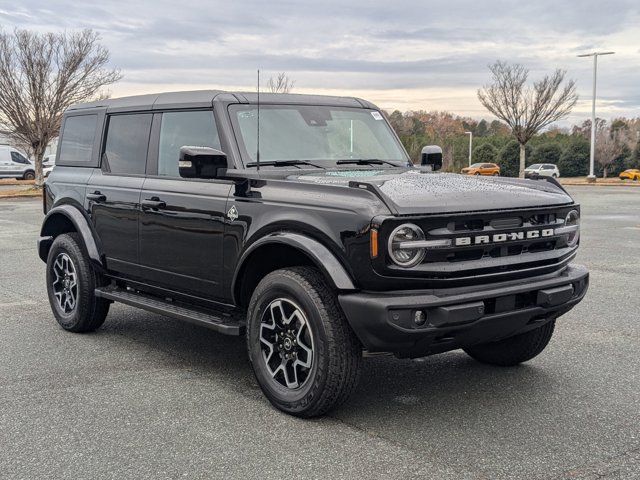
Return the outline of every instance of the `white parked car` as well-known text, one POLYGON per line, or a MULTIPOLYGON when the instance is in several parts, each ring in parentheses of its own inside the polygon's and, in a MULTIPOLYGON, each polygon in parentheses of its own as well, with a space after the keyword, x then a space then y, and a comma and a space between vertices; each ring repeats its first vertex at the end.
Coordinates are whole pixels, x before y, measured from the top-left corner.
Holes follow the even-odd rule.
POLYGON ((53 169, 55 165, 56 156, 55 154, 51 154, 46 156, 43 158, 43 177, 46 178, 50 174, 53 169))
POLYGON ((525 174, 525 178, 533 178, 541 176, 545 176, 549 177, 558 178, 560 177, 560 173, 558 167, 553 164, 533 164, 526 168, 524 172, 525 174))
POLYGON ((29 180, 33 180, 35 177, 35 166, 28 158, 26 154, 15 148, 8 145, 0 145, 0 178, 12 178, 29 180))

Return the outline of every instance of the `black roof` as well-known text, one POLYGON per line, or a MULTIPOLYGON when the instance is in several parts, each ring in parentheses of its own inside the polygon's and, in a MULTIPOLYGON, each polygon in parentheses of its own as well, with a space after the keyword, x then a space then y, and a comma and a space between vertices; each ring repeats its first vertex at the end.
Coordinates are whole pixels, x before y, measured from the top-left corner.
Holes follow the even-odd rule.
MULTIPOLYGON (((168 108, 194 108, 211 106, 215 100, 230 103, 245 103, 256 104, 258 96, 256 92, 231 92, 216 90, 198 90, 194 91, 171 92, 133 96, 101 100, 69 106, 69 111, 91 108, 105 108, 110 111, 141 110, 156 110, 168 108)), ((352 97, 273 93, 264 93, 260 92, 260 104, 323 105, 378 109, 372 103, 358 98, 352 97)))

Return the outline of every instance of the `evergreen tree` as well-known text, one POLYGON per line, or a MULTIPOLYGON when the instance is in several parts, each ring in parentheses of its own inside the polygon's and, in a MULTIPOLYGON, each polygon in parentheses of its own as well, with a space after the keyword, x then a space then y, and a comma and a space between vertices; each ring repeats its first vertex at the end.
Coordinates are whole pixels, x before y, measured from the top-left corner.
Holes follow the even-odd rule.
POLYGON ((559 160, 562 153, 562 150, 558 143, 544 143, 539 145, 533 149, 532 155, 528 158, 527 165, 530 165, 536 163, 544 163, 557 164, 559 160))
POLYGON ((564 177, 569 177, 584 176, 588 175, 589 169, 590 147, 588 141, 581 137, 575 137, 567 146, 563 151, 558 162, 558 167, 560 171, 560 175, 564 177))
POLYGON ((632 154, 628 159, 626 167, 629 168, 633 168, 640 169, 640 139, 639 139, 636 144, 636 145, 632 154))
POLYGON ((492 144, 488 143, 483 144, 478 146, 472 151, 472 163, 496 163, 498 154, 497 150, 492 144))
MULTIPOLYGON (((501 176, 515 177, 519 177, 520 157, 520 145, 518 141, 512 140, 501 149, 496 163, 501 167, 501 176)), ((526 144, 526 155, 529 156, 531 152, 531 147, 526 144)))
POLYGON ((486 137, 489 133, 489 127, 487 122, 484 118, 477 124, 475 135, 478 137, 486 137))

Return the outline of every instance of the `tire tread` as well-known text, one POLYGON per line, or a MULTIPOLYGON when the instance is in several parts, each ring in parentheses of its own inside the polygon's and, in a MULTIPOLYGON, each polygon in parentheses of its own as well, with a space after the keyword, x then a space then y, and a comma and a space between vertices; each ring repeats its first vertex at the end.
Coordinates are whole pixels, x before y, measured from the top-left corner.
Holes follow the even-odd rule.
MULTIPOLYGON (((51 294, 49 294, 53 312, 59 324, 66 330, 77 333, 81 333, 95 331, 103 324, 108 313, 110 302, 104 299, 95 296, 95 287, 105 285, 105 279, 96 272, 91 264, 79 234, 74 232, 59 235, 54 241, 50 250, 47 265, 48 271, 53 257, 58 250, 62 249, 72 255, 77 272, 80 279, 79 285, 77 311, 74 315, 75 319, 70 322, 66 318, 59 315, 53 303, 54 301, 51 294)), ((48 289, 50 289, 50 281, 47 277, 48 289)))
POLYGON ((495 342, 476 345, 465 348, 464 351, 473 358, 483 363, 502 366, 513 366, 529 360, 540 354, 547 346, 553 334, 555 325, 555 319, 533 330, 495 342))
MULTIPOLYGON (((272 403, 291 414, 306 418, 320 416, 345 402, 357 387, 361 373, 362 355, 361 345, 344 316, 335 293, 327 284, 321 273, 313 267, 300 266, 278 270, 269 274, 260 282, 253 295, 249 307, 248 323, 252 321, 251 315, 261 294, 282 276, 289 278, 305 290, 319 310, 319 315, 325 326, 328 362, 326 372, 321 372, 325 382, 316 386, 310 406, 303 409, 302 401, 295 404, 279 405, 271 398, 272 403)), ((247 345, 251 359, 251 348, 249 334, 247 345)), ((249 324, 247 329, 248 333, 251 328, 249 324)))

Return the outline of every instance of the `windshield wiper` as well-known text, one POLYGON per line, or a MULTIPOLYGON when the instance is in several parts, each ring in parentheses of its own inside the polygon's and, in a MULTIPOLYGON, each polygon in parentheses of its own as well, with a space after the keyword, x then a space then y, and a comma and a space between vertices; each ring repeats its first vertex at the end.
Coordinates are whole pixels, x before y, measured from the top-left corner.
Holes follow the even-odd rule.
POLYGON ((386 164, 398 167, 403 166, 392 162, 384 160, 376 159, 343 159, 336 162, 339 165, 349 164, 366 165, 372 165, 370 164, 379 165, 386 164))
MULTIPOLYGON (((275 161, 263 161, 259 162, 260 166, 290 166, 307 165, 323 169, 324 167, 315 164, 308 161, 300 160, 277 160, 275 161)), ((246 167, 258 167, 258 162, 251 162, 246 164, 246 167)))

